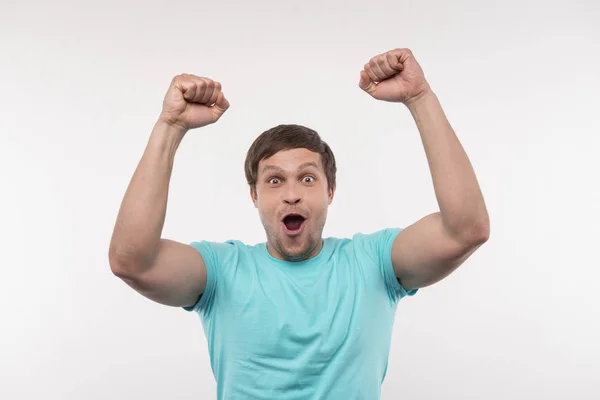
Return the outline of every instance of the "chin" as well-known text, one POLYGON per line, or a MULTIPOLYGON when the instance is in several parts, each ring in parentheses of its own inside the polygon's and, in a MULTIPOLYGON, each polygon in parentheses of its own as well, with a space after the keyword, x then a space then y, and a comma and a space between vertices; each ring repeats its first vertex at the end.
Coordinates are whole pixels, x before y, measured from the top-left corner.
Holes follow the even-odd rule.
POLYGON ((302 261, 310 257, 311 251, 308 249, 287 249, 283 251, 282 251, 284 259, 288 260, 289 261, 302 261))
POLYGON ((291 244, 286 245, 280 242, 280 251, 282 255, 286 260, 293 261, 301 261, 310 258, 313 254, 314 251, 317 246, 316 242, 307 238, 306 238, 299 243, 291 244))
POLYGON ((294 239, 291 244, 289 240, 290 238, 280 236, 273 238, 272 244, 277 253, 286 261, 301 261, 309 257, 312 252, 312 248, 311 241, 303 238, 303 240, 294 239))

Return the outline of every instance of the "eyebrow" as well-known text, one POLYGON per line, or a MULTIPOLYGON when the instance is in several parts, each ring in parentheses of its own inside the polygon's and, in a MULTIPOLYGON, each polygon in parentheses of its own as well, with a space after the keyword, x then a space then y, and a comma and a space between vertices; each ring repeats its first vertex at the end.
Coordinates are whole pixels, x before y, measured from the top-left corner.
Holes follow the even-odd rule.
MULTIPOLYGON (((297 167, 297 172, 309 167, 313 167, 317 169, 319 169, 318 163, 310 161, 312 162, 306 162, 297 167)), ((273 170, 277 171, 281 173, 285 173, 285 171, 281 168, 277 166, 273 165, 265 165, 262 170, 264 172, 269 170, 273 170)))

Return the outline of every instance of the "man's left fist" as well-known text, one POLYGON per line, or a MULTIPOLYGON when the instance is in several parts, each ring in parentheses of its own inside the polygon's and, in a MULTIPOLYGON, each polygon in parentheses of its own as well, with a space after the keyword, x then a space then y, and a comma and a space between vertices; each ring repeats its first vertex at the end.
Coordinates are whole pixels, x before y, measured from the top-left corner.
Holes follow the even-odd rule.
POLYGON ((376 99, 385 101, 396 102, 400 102, 408 104, 424 95, 430 91, 430 87, 424 76, 423 71, 418 63, 409 49, 395 49, 373 57, 360 73, 359 87, 376 99))

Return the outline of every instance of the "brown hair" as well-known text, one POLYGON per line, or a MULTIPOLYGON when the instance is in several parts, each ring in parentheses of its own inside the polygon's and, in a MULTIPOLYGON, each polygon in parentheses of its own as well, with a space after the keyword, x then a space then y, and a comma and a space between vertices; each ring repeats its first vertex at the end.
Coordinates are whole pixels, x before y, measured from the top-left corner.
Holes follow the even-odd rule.
POLYGON ((328 144, 324 142, 316 131, 301 125, 293 124, 281 124, 264 132, 255 139, 248 151, 245 162, 245 172, 247 183, 256 189, 259 162, 264 159, 272 156, 280 151, 298 148, 305 148, 309 150, 320 154, 322 164, 327 180, 329 189, 336 187, 336 173, 337 169, 334 155, 328 144))

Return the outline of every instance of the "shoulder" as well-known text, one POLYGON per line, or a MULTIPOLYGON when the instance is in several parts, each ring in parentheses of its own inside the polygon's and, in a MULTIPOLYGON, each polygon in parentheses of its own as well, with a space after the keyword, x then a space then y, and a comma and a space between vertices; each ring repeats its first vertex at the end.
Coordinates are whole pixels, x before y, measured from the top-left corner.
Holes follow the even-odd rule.
POLYGON ((239 240, 212 241, 206 240, 201 240, 199 241, 193 241, 189 243, 190 246, 197 250, 204 259, 206 263, 219 264, 217 265, 237 263, 240 257, 251 255, 255 246, 249 245, 239 240))
POLYGON ((348 237, 344 237, 340 238, 336 237, 330 237, 326 239, 331 241, 337 250, 349 250, 356 252, 369 254, 375 256, 391 248, 396 237, 402 228, 396 227, 391 228, 386 228, 368 232, 357 232, 348 237))
POLYGON ((216 251, 230 251, 242 248, 248 245, 238 240, 213 241, 207 240, 191 241, 189 245, 197 249, 208 249, 216 251))
POLYGON ((384 241, 390 238, 395 238, 398 233, 403 229, 399 227, 393 227, 391 228, 385 228, 365 233, 363 232, 355 233, 352 237, 353 240, 360 244, 366 244, 375 243, 379 242, 384 241))

